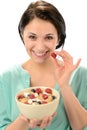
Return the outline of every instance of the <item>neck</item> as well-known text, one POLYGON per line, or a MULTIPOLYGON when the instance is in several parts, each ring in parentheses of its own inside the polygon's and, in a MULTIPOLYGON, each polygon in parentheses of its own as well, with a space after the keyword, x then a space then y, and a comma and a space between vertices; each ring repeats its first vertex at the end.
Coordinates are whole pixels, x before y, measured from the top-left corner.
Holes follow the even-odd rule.
POLYGON ((44 70, 42 71, 50 70, 51 69, 52 71, 53 64, 50 58, 48 61, 47 61, 43 63, 36 63, 32 61, 34 60, 31 59, 29 60, 23 64, 23 68, 28 71, 31 69, 40 70, 38 71, 42 70, 40 71, 44 70))

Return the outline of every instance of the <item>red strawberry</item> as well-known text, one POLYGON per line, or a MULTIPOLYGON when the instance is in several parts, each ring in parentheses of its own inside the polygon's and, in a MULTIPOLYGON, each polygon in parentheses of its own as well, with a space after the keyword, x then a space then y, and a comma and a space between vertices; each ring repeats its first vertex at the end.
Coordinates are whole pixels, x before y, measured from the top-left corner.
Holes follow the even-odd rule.
POLYGON ((46 94, 44 94, 42 95, 44 100, 46 100, 48 97, 48 95, 46 94))
POLYGON ((33 94, 31 94, 29 95, 30 99, 31 99, 35 98, 35 95, 33 94))
POLYGON ((19 96, 18 94, 18 99, 20 99, 24 98, 24 95, 20 94, 19 96))
POLYGON ((51 56, 54 58, 56 58, 57 55, 55 53, 51 53, 51 56))
POLYGON ((49 88, 48 88, 44 91, 47 93, 52 94, 52 90, 49 88))
POLYGON ((36 93, 40 94, 41 92, 42 94, 42 90, 39 88, 37 88, 36 91, 36 93))

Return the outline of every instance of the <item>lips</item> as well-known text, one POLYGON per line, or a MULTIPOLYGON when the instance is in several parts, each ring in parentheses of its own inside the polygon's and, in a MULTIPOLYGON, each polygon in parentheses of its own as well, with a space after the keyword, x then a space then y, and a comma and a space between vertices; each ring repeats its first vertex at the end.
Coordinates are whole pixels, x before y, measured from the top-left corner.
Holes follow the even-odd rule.
POLYGON ((37 52, 33 51, 34 55, 38 56, 36 57, 41 57, 45 56, 48 52, 49 51, 43 52, 37 52))

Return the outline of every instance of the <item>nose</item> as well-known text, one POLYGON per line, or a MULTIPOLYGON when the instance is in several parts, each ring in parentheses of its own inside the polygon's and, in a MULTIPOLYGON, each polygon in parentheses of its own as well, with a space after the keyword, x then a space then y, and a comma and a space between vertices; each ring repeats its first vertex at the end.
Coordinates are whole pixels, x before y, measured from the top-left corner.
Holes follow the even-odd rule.
POLYGON ((43 40, 41 39, 39 39, 36 44, 36 47, 38 51, 43 51, 45 47, 45 44, 43 40))

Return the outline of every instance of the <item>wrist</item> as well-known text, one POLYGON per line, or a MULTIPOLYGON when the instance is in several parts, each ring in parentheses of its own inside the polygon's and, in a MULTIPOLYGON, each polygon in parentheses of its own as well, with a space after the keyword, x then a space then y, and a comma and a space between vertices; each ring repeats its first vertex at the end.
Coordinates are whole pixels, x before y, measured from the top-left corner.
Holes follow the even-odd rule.
POLYGON ((62 97, 66 97, 71 95, 72 91, 72 89, 70 85, 65 86, 67 85, 60 87, 60 91, 62 95, 62 97))
POLYGON ((70 85, 68 83, 66 84, 58 82, 59 87, 60 89, 64 89, 70 87, 70 85))
POLYGON ((21 125, 25 125, 27 129, 28 127, 29 129, 29 126, 30 120, 25 117, 21 114, 20 116, 19 114, 18 120, 23 124, 21 125))
POLYGON ((16 120, 7 126, 5 130, 28 130, 29 128, 29 126, 27 120, 26 120, 20 115, 16 120))

